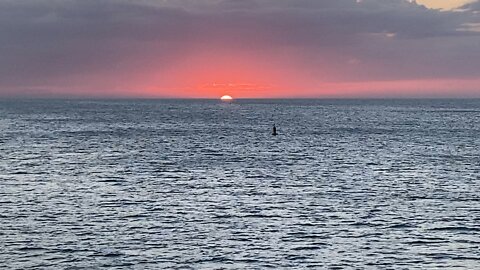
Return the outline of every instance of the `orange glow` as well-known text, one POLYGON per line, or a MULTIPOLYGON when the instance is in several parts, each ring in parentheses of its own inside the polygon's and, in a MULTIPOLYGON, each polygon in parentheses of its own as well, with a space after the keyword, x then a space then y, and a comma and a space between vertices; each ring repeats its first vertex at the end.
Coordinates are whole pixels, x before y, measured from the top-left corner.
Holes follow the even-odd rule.
MULTIPOLYGON (((76 74, 69 77, 62 77, 52 84, 46 85, 34 85, 10 90, 13 92, 28 89, 32 92, 38 92, 49 88, 48 95, 71 95, 94 97, 131 97, 154 98, 205 98, 218 99, 225 95, 237 98, 344 98, 367 97, 455 97, 480 97, 480 79, 430 78, 425 79, 371 80, 345 80, 352 66, 362 64, 354 61, 345 69, 332 60, 330 66, 326 63, 320 64, 308 62, 307 56, 297 58, 295 52, 282 54, 277 51, 261 53, 254 51, 236 51, 225 49, 218 49, 213 52, 206 49, 188 53, 165 67, 156 62, 149 66, 140 67, 138 72, 120 72, 120 77, 114 69, 104 72, 100 72, 93 76, 87 76, 83 74, 76 74)), ((366 64, 364 68, 368 69, 370 65, 366 64)))

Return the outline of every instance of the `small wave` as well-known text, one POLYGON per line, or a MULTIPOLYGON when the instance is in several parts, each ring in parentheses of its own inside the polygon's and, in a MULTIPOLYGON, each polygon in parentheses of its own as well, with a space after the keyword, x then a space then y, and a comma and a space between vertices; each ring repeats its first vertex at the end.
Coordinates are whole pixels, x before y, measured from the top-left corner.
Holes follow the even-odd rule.
POLYGON ((410 228, 414 227, 414 225, 406 223, 402 223, 400 224, 396 224, 386 227, 390 229, 395 229, 410 228))
POLYGON ((17 171, 15 172, 10 173, 13 175, 24 175, 31 174, 29 172, 25 171, 17 171))
POLYGON ((413 241, 408 241, 404 244, 411 245, 427 245, 438 244, 446 243, 450 242, 445 240, 443 241, 430 241, 420 240, 417 240, 413 241))
POLYGON ((461 226, 452 226, 448 227, 442 227, 432 228, 428 230, 435 231, 471 231, 480 231, 480 228, 469 227, 461 226))
POLYGON ((38 251, 47 250, 46 248, 38 247, 22 247, 17 249, 20 251, 38 251))
POLYGON ((305 246, 295 247, 291 249, 294 250, 299 251, 304 250, 315 250, 322 249, 322 246, 327 245, 325 244, 320 244, 322 245, 315 246, 305 246))

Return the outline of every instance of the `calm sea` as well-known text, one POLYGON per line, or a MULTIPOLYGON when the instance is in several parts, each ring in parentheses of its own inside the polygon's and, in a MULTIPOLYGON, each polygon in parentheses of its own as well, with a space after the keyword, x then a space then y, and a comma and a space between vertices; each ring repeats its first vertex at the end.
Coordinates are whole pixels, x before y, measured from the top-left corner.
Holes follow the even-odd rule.
POLYGON ((349 269, 480 269, 480 100, 241 100, 231 103, 209 100, 5 100, 0 102, 0 269, 266 269, 349 269), (277 125, 279 136, 270 136, 273 122, 277 125))

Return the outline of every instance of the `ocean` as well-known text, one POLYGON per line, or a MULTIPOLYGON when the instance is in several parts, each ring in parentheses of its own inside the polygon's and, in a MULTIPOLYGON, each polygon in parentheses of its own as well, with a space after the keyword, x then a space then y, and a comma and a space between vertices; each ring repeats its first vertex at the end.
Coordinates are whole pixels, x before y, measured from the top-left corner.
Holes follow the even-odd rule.
POLYGON ((395 100, 236 100, 230 103, 213 100, 0 100, 0 269, 358 269, 480 269, 480 99, 395 100), (279 135, 271 136, 274 122, 279 135))

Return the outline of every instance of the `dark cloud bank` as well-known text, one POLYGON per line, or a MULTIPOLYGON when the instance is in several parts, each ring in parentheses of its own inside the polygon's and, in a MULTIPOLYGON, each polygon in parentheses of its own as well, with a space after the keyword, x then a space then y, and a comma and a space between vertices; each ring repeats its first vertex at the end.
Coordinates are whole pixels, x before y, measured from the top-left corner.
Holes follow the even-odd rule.
POLYGON ((2 0, 0 4, 0 94, 33 93, 52 87, 67 88, 85 82, 85 88, 99 88, 103 86, 96 76, 101 75, 109 81, 126 76, 136 77, 139 70, 155 69, 160 73, 175 64, 177 60, 194 51, 214 47, 254 52, 258 54, 287 51, 304 63, 304 69, 313 71, 328 64, 332 68, 322 76, 334 81, 414 80, 419 79, 480 79, 480 0, 455 11, 434 10, 403 0, 306 0, 164 0, 141 0, 137 1, 117 0, 96 1, 92 0, 2 0))

